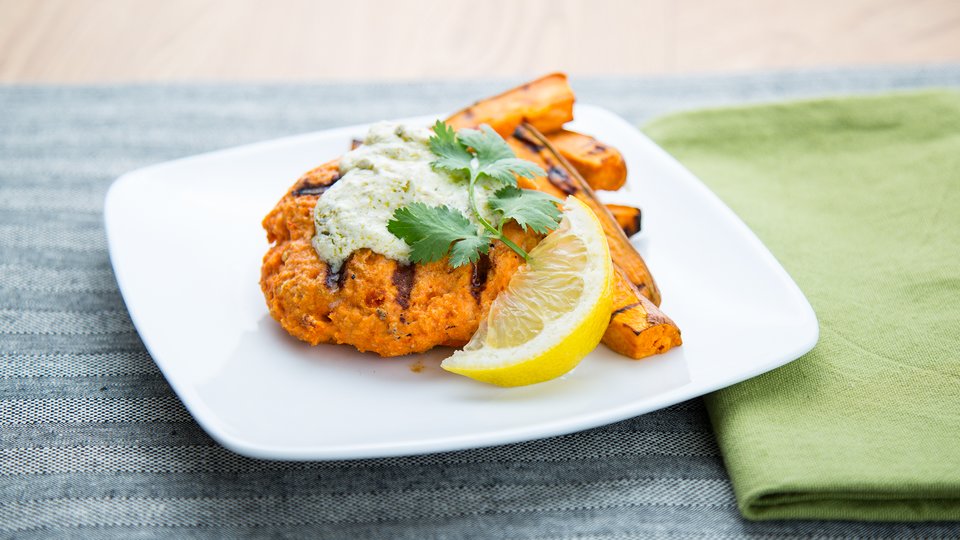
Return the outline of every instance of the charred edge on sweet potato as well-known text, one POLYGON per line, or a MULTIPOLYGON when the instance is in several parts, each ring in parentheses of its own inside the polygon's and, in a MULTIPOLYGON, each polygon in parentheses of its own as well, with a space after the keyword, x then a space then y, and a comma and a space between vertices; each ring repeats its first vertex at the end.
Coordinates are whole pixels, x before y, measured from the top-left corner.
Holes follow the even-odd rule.
POLYGON ((662 353, 674 347, 682 344, 681 332, 675 323, 628 281, 620 268, 616 268, 613 309, 608 327, 603 337, 603 342, 614 351, 634 359, 638 359, 662 353))
POLYGON ((623 205, 611 204, 605 205, 623 230, 626 236, 629 237, 640 232, 642 225, 642 218, 641 209, 623 205))

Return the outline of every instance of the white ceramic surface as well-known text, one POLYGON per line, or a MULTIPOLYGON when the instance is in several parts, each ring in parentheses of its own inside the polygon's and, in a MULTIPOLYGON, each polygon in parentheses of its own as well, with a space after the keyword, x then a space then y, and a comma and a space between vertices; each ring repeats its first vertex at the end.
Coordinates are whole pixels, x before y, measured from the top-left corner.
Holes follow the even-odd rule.
MULTIPOLYGON (((313 460, 403 455, 460 449, 520 441, 572 432, 632 417, 713 391, 786 364, 811 349, 819 336, 816 316, 801 291, 754 234, 701 182, 629 123, 602 108, 578 105, 574 127, 622 150, 630 172, 629 184, 620 192, 607 194, 609 202, 633 203, 643 208, 643 232, 633 238, 663 291, 663 310, 682 327, 684 346, 643 361, 630 361, 600 346, 575 370, 560 379, 528 387, 503 390, 442 371, 437 364, 451 350, 391 359, 359 353, 347 346, 308 346, 290 337, 270 318, 258 285, 260 263, 267 246, 260 220, 303 171, 344 153, 352 137, 364 134, 365 126, 346 127, 255 144, 160 164, 128 173, 115 182, 107 195, 105 217, 112 263, 132 320, 153 358, 193 416, 212 437, 234 452, 259 458, 313 460)), ((434 117, 407 120, 427 123, 434 117)))

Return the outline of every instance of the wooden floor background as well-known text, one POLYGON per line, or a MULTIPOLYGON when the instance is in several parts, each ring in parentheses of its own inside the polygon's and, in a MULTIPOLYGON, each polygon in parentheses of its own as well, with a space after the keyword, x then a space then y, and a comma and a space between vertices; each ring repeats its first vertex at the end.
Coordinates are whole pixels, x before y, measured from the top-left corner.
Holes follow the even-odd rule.
POLYGON ((96 82, 223 80, 392 80, 527 75, 563 69, 574 75, 612 75, 725 72, 805 67, 960 62, 960 0, 383 0, 0 0, 0 82, 96 82))

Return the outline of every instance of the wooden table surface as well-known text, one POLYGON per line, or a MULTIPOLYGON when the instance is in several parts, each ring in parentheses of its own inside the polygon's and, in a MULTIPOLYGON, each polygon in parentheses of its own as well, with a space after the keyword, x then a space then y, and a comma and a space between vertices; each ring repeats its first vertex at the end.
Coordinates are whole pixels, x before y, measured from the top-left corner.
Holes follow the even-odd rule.
POLYGON ((786 68, 960 62, 960 0, 553 0, 315 0, 0 0, 0 82, 98 82, 223 80, 252 81, 301 80, 397 80, 526 75, 561 69, 575 75, 614 75, 725 72, 786 68))

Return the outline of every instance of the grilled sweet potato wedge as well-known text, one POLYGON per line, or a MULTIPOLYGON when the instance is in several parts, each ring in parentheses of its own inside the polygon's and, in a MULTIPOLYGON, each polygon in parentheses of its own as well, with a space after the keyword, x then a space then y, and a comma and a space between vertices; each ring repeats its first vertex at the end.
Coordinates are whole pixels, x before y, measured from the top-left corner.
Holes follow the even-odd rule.
POLYGON ((513 137, 525 145, 530 154, 535 154, 540 158, 534 162, 541 163, 547 173, 546 178, 534 179, 539 189, 553 193, 558 190, 565 194, 572 194, 589 206, 597 216, 606 233, 612 258, 615 263, 621 267, 628 279, 632 283, 655 305, 660 304, 660 293, 652 276, 643 259, 631 244, 616 220, 598 199, 593 191, 572 165, 563 158, 544 135, 531 125, 525 123, 515 130, 513 137))
POLYGON ((495 96, 480 101, 456 113, 445 121, 456 129, 464 127, 475 127, 486 123, 503 136, 507 137, 522 123, 527 122, 544 132, 554 132, 560 130, 565 123, 573 120, 573 106, 575 98, 564 74, 555 73, 540 78, 495 96))
POLYGON ((593 209, 606 233, 612 258, 617 270, 614 286, 614 308, 609 326, 603 337, 603 343, 616 352, 635 359, 643 358, 664 352, 682 343, 678 327, 657 308, 660 298, 659 291, 644 261, 629 242, 624 232, 610 211, 597 199, 596 195, 579 174, 552 146, 550 142, 532 126, 524 124, 515 131, 514 138, 528 148, 527 152, 536 156, 548 174, 546 178, 536 178, 531 181, 536 187, 548 191, 559 191, 574 195, 593 209))
POLYGON ((614 204, 605 204, 608 210, 623 230, 626 236, 630 237, 638 233, 641 229, 641 209, 629 206, 614 204))
POLYGON ((619 151, 599 141, 588 135, 566 130, 562 130, 552 133, 545 133, 546 137, 561 155, 577 170, 593 190, 618 190, 625 184, 627 177, 627 170, 625 160, 619 151))
POLYGON ((626 278, 618 267, 615 273, 614 302, 610 322, 603 337, 603 342, 614 351, 634 359, 638 359, 661 353, 682 344, 681 332, 676 324, 645 297, 626 278))
POLYGON ((503 136, 508 136, 524 121, 547 135, 560 152, 581 174, 593 189, 617 190, 626 182, 626 165, 621 154, 616 150, 587 135, 561 129, 563 125, 573 119, 573 105, 575 98, 564 74, 554 73, 490 98, 482 100, 458 112, 445 121, 455 128, 474 127, 486 123, 503 136))

